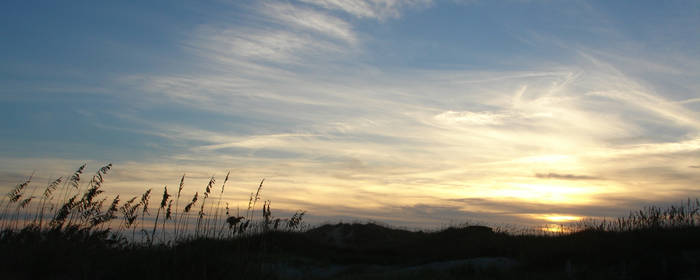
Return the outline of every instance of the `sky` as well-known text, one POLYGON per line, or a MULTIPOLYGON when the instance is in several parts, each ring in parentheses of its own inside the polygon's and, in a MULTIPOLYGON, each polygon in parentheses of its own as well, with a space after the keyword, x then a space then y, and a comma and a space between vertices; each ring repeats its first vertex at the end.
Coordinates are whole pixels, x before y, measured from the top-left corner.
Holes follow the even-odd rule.
POLYGON ((220 184, 228 171, 232 172, 223 198, 233 207, 245 208, 250 194, 264 177, 263 198, 271 200, 273 214, 285 215, 298 209, 308 210, 308 222, 375 221, 406 227, 436 227, 473 221, 502 225, 540 225, 589 218, 617 217, 648 204, 662 205, 700 196, 700 28, 700 1, 395 0, 169 1, 9 1, 0 3, 0 191, 5 192, 33 173, 36 188, 87 163, 91 172, 110 162, 115 166, 104 182, 108 194, 136 195, 148 188, 176 187, 182 175, 186 174, 184 196, 203 190, 210 175, 220 184))

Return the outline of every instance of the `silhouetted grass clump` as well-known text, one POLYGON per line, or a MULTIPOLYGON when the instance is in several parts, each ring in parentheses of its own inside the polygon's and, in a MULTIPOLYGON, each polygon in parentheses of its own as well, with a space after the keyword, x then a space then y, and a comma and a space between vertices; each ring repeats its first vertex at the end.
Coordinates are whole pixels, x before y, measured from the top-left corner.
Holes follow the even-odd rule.
POLYGON ((265 201, 261 210, 262 216, 259 221, 253 221, 255 207, 260 199, 264 180, 258 186, 254 196, 251 192, 250 202, 245 216, 232 215, 227 204, 225 209, 220 208, 229 173, 224 179, 216 205, 207 200, 216 184, 215 176, 210 177, 201 197, 196 193, 190 202, 179 210, 179 202, 185 183, 185 174, 181 178, 177 193, 174 198, 165 186, 159 201, 153 208, 150 203, 154 195, 153 190, 149 189, 139 196, 135 196, 123 202, 119 195, 109 198, 103 196, 104 178, 112 168, 112 164, 107 164, 97 170, 87 183, 82 183, 86 165, 81 166, 65 180, 61 176, 48 184, 40 197, 27 194, 27 189, 32 180, 33 176, 15 186, 6 196, 3 202, 3 211, 0 217, 3 235, 7 236, 23 232, 36 232, 40 234, 50 234, 65 233, 68 237, 78 232, 81 236, 105 235, 111 238, 128 239, 130 243, 139 242, 148 244, 173 242, 198 238, 209 238, 226 239, 244 235, 275 230, 293 231, 301 229, 304 211, 297 211, 292 217, 285 219, 273 217, 270 207, 270 201, 265 201), (193 218, 192 209, 198 206, 199 210, 193 218), (55 191, 60 191, 62 195, 55 196, 55 191), (39 199, 39 203, 31 204, 39 199))
POLYGON ((700 225, 700 199, 688 200, 679 204, 666 207, 648 206, 636 211, 631 211, 628 216, 613 219, 593 220, 584 220, 572 226, 572 231, 598 231, 621 232, 642 231, 672 229, 694 228, 700 225))

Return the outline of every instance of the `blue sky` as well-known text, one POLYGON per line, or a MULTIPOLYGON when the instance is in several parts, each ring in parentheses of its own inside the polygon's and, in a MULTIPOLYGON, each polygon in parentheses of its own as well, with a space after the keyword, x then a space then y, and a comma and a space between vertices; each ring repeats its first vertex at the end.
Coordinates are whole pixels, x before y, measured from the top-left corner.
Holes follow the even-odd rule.
POLYGON ((265 196, 280 210, 308 209, 316 221, 367 218, 403 225, 436 225, 470 219, 499 223, 540 224, 555 216, 592 217, 623 215, 629 210, 652 202, 666 203, 700 195, 700 156, 700 2, 694 1, 563 1, 302 0, 298 1, 5 1, 0 10, 0 124, 0 181, 7 190, 34 170, 43 180, 68 173, 85 161, 95 169, 107 161, 116 164, 108 186, 116 193, 137 193, 148 187, 177 184, 180 174, 188 173, 191 194, 203 187, 208 176, 222 176, 230 169, 236 185, 226 198, 232 203, 243 203, 260 178, 267 178, 265 196))

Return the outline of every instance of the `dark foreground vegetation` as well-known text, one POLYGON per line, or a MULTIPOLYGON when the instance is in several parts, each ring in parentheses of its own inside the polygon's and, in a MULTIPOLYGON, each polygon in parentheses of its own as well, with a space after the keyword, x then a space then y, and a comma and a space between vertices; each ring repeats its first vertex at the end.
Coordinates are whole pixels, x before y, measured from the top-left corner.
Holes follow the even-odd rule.
POLYGON ((481 227, 449 228, 441 231, 428 233, 397 230, 370 223, 366 224, 341 224, 321 226, 304 232, 286 232, 274 231, 227 239, 200 238, 168 244, 149 245, 122 243, 101 234, 82 234, 78 232, 42 232, 31 230, 4 233, 0 241, 0 268, 3 272, 3 279, 122 279, 126 278, 163 279, 633 279, 699 279, 700 245, 698 239, 700 232, 699 228, 653 229, 618 232, 590 230, 570 234, 547 236, 522 236, 493 232, 481 227))
MULTIPOLYGON (((546 234, 506 232, 483 226, 465 225, 427 232, 396 229, 374 223, 324 225, 311 228, 302 226, 303 211, 288 218, 274 218, 267 201, 256 211, 262 183, 250 198, 250 205, 245 216, 230 215, 225 209, 206 205, 206 199, 214 186, 213 177, 206 187, 204 201, 189 200, 183 209, 170 206, 178 196, 171 197, 164 192, 161 201, 149 211, 147 195, 128 200, 110 199, 110 205, 101 206, 99 195, 103 177, 110 168, 101 168, 81 192, 79 179, 71 178, 63 187, 76 189, 74 196, 67 190, 66 200, 51 207, 53 195, 41 196, 30 216, 22 210, 30 206, 24 191, 29 182, 23 182, 8 194, 3 205, 3 230, 0 235, 0 269, 4 279, 123 279, 127 278, 160 279, 700 279, 700 201, 696 200, 667 208, 648 207, 620 219, 579 223, 566 233, 546 234), (189 212, 197 205, 201 211, 187 221, 189 212)), ((49 185, 46 189, 60 189, 56 186, 49 185)))

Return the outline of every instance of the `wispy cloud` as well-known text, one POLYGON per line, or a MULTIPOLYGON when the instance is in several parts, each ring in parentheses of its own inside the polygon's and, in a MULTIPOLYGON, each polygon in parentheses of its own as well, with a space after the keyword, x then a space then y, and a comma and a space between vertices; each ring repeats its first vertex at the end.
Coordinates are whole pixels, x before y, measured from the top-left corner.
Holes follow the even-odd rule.
POLYGON ((662 155, 668 155, 680 153, 691 153, 700 150, 700 138, 695 139, 681 140, 673 142, 649 143, 630 145, 620 145, 611 149, 606 149, 594 150, 588 155, 603 157, 620 157, 639 156, 662 155))
POLYGON ((416 7, 424 7, 432 4, 432 0, 300 0, 303 2, 327 9, 334 10, 339 10, 360 18, 370 18, 382 20, 389 18, 396 18, 400 16, 402 9, 416 7))
POLYGON ((502 119, 508 118, 508 115, 489 112, 474 112, 464 111, 460 112, 450 111, 446 111, 435 116, 436 121, 441 122, 448 124, 482 125, 498 125, 503 123, 502 119))
POLYGON ((269 71, 289 63, 295 67, 308 66, 338 56, 351 54, 360 47, 358 37, 351 24, 339 17, 325 10, 307 6, 305 7, 281 1, 267 1, 252 6, 249 12, 253 14, 247 24, 202 24, 191 34, 184 44, 188 50, 223 67, 229 66, 246 67, 239 70, 241 74, 253 72, 260 69, 269 71))
POLYGON ((595 176, 583 175, 570 174, 548 173, 537 173, 536 172, 535 177, 542 179, 550 179, 571 180, 599 180, 600 178, 595 176))
POLYGON ((309 35, 299 34, 284 30, 257 30, 233 27, 229 28, 222 28, 202 27, 190 44, 191 48, 196 50, 198 54, 224 62, 234 62, 239 59, 243 59, 277 64, 302 63, 304 58, 317 54, 326 54, 340 51, 339 46, 329 41, 317 40, 309 35))
POLYGON ((278 21, 282 24, 289 25, 302 30, 311 30, 330 37, 344 41, 350 44, 355 44, 357 39, 349 23, 337 17, 312 9, 296 7, 288 3, 269 2, 264 4, 264 7, 261 12, 272 20, 278 21))
POLYGON ((688 99, 676 102, 679 104, 687 104, 696 103, 700 102, 700 98, 690 98, 692 99, 688 99))
POLYGON ((288 149, 292 144, 290 139, 315 137, 314 135, 308 134, 277 134, 273 135, 265 135, 249 137, 233 142, 202 146, 197 148, 203 150, 216 150, 228 148, 241 148, 254 149, 267 148, 288 149))
POLYGON ((689 110, 656 94, 652 90, 628 76, 612 65, 603 62, 587 54, 581 54, 600 69, 604 70, 604 73, 609 73, 609 77, 598 77, 597 79, 607 85, 607 89, 599 90, 591 90, 588 94, 594 96, 599 96, 619 100, 633 106, 647 110, 667 119, 682 125, 692 126, 696 129, 700 129, 700 116, 695 112, 689 110))

